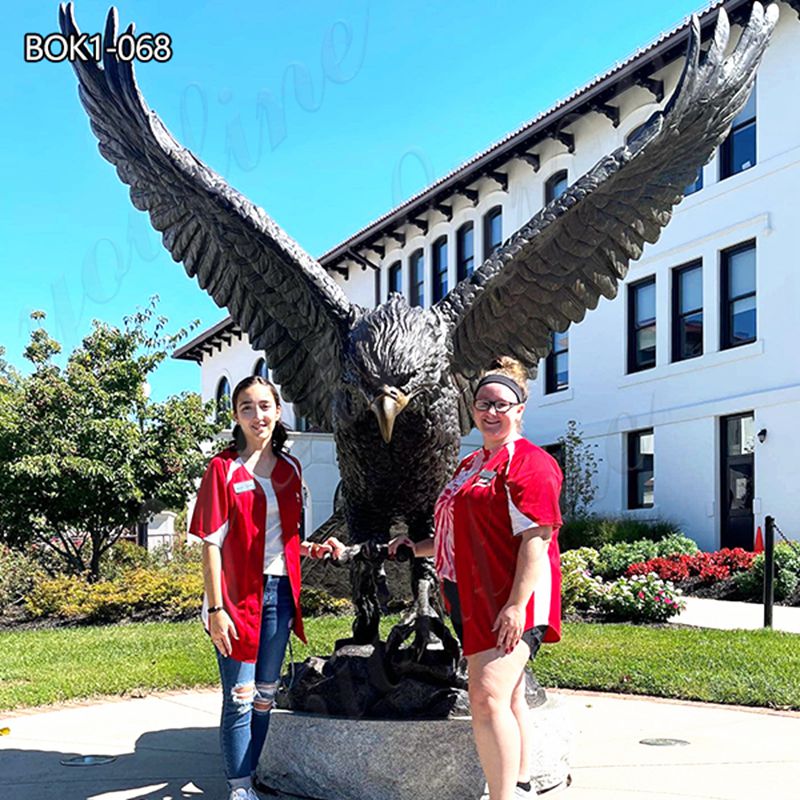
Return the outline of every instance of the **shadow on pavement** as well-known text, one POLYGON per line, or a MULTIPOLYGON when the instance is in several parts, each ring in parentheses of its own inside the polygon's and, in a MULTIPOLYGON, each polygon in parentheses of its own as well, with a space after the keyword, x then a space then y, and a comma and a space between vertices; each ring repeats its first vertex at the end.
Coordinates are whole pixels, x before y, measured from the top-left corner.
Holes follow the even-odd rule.
MULTIPOLYGON (((225 783, 219 750, 218 727, 208 728, 171 729, 147 732, 137 739, 134 752, 117 755, 115 761, 109 764, 92 766, 62 766, 61 761, 80 754, 73 752, 15 749, 0 749, 0 795, 11 800, 41 800, 46 797, 64 800, 186 800, 192 798, 224 798, 225 783)), ((99 750, 94 755, 107 755, 99 750)))

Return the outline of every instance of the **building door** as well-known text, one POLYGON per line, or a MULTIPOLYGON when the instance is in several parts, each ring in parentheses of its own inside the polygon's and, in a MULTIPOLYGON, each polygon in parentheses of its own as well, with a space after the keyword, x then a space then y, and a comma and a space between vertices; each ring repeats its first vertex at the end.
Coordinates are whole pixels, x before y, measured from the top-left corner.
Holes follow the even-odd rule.
POLYGON ((741 547, 749 550, 753 549, 753 535, 754 525, 753 504, 755 476, 754 471, 754 444, 755 440, 754 416, 752 412, 721 418, 721 468, 722 482, 721 509, 721 547, 741 547))

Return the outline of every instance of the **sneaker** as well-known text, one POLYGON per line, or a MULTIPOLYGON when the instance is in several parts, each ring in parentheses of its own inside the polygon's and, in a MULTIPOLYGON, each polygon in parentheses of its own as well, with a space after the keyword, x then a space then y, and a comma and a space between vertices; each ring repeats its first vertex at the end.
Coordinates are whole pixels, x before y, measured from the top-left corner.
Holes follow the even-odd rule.
POLYGON ((238 787, 230 791, 228 800, 260 800, 260 798, 252 788, 238 787))
POLYGON ((527 789, 522 786, 518 783, 515 788, 514 793, 514 798, 522 800, 535 798, 537 794, 534 784, 529 781, 527 789))

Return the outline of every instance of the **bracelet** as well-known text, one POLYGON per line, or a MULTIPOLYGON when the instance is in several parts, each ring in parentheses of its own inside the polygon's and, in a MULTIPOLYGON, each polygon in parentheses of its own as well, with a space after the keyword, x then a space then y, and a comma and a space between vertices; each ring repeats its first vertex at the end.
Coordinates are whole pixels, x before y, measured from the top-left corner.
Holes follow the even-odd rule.
POLYGON ((224 606, 214 606, 216 607, 212 607, 208 608, 207 613, 209 614, 213 614, 218 612, 224 610, 224 606))

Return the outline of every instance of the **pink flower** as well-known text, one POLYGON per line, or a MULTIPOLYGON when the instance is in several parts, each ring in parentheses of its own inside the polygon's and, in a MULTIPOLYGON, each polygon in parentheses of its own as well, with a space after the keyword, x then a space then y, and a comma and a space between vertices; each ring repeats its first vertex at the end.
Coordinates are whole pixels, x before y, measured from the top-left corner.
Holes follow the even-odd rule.
POLYGON ((640 599, 644 599, 644 592, 640 591, 639 591, 637 595, 638 598, 640 599))

